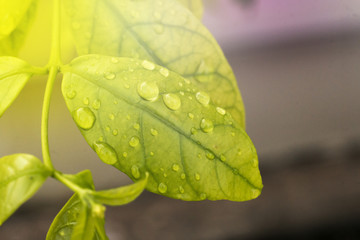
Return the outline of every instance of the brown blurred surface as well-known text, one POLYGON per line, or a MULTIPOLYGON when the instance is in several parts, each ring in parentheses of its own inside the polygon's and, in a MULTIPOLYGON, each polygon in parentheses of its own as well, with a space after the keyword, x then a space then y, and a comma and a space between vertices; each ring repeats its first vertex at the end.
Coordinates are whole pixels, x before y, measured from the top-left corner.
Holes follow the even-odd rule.
MULTIPOLYGON (((360 195, 360 139, 354 139, 339 149, 327 149, 320 146, 306 150, 295 149, 291 153, 275 157, 278 159, 267 159, 267 163, 260 166, 264 183, 264 189, 262 195, 257 199, 249 202, 239 203, 224 201, 184 202, 159 196, 146 192, 134 202, 125 206, 108 208, 106 214, 106 229, 111 240, 129 239, 134 240, 156 240, 160 239, 175 240, 185 239, 192 240, 224 240, 249 239, 360 239, 360 209, 359 205, 360 195), (268 164, 271 162, 287 162, 287 164, 268 164)), ((47 229, 57 212, 67 199, 59 199, 54 202, 29 201, 12 217, 0 228, 0 239, 13 240, 25 240, 44 239, 47 229)))

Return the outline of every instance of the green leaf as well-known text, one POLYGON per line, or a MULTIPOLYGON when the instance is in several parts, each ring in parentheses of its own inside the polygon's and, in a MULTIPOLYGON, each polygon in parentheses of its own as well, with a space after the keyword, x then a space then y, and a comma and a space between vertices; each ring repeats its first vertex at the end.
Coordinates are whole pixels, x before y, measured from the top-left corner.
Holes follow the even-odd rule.
POLYGON ((29 67, 30 67, 27 63, 20 59, 12 57, 0 57, 0 118, 5 111, 12 103, 16 98, 27 82, 32 75, 31 71, 29 71, 29 67))
POLYGON ((241 96, 233 72, 217 42, 206 28, 191 12, 187 10, 177 1, 124 0, 120 1, 114 0, 105 0, 101 1, 91 0, 66 0, 67 8, 71 14, 74 39, 80 55, 92 53, 99 54, 144 59, 154 62, 171 70, 189 79, 200 88, 206 90, 214 100, 217 105, 229 111, 240 126, 245 127, 245 114, 241 96))
POLYGON ((0 9, 0 55, 11 55, 16 56, 25 39, 27 33, 30 26, 34 19, 36 10, 37 0, 13 0, 9 1, 0 1, 1 8, 0 9))
POLYGON ((131 185, 126 186, 113 189, 95 192, 92 193, 92 195, 97 202, 108 205, 113 206, 117 206, 124 205, 131 202, 137 198, 142 192, 145 188, 147 184, 148 177, 147 173, 145 178, 131 185))
POLYGON ((68 108, 89 145, 95 150, 102 161, 119 169, 136 181, 149 171, 148 190, 174 198, 186 200, 199 200, 208 199, 213 200, 226 199, 236 201, 243 201, 255 198, 260 194, 262 187, 256 151, 251 141, 243 129, 235 125, 230 114, 223 109, 216 106, 207 93, 200 90, 188 80, 164 68, 150 62, 132 59, 91 55, 77 58, 69 65, 62 69, 64 75, 62 90, 68 108))
POLYGON ((66 204, 56 217, 53 222, 47 234, 46 240, 66 240, 70 239, 75 240, 89 239, 100 240, 108 239, 105 234, 104 225, 103 214, 102 216, 104 210, 102 206, 96 205, 101 217, 93 216, 91 208, 85 203, 80 200, 78 196, 75 193, 70 200, 66 204))
POLYGON ((41 161, 32 155, 22 154, 14 154, 16 155, 11 155, 0 158, 0 225, 15 211, 26 201, 33 196, 50 174, 50 173, 41 162, 41 161))
POLYGON ((93 181, 92 174, 90 170, 84 170, 74 175, 68 174, 64 174, 63 176, 72 182, 81 187, 85 189, 90 189, 94 190, 95 188, 93 181))
POLYGON ((203 4, 202 0, 176 0, 192 11, 194 15, 200 19, 202 18, 203 14, 203 4))

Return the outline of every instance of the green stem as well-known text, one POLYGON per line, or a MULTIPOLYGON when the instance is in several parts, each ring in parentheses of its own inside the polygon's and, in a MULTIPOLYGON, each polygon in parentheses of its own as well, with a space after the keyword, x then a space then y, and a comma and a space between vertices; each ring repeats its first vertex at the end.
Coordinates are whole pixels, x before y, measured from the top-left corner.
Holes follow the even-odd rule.
POLYGON ((61 15, 60 10, 60 0, 54 0, 53 13, 52 43, 50 55, 50 59, 48 64, 48 68, 50 69, 44 97, 42 113, 41 130, 41 138, 43 159, 44 163, 50 171, 54 171, 54 167, 51 160, 49 147, 48 134, 49 111, 50 107, 50 103, 54 85, 59 69, 62 64, 61 62, 60 49, 60 20, 61 15))
POLYGON ((86 190, 80 187, 71 181, 69 180, 65 177, 63 175, 61 172, 55 171, 54 174, 54 178, 61 182, 62 183, 74 192, 80 194, 85 192, 86 190))

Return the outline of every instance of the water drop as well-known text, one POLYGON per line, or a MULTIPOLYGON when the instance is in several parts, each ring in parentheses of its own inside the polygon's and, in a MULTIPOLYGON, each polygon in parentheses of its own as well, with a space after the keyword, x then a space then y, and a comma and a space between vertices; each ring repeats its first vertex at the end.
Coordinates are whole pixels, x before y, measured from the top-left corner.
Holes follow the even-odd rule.
POLYGON ((165 104, 169 109, 174 110, 178 110, 181 106, 181 102, 180 98, 177 95, 170 93, 163 95, 163 100, 165 104))
POLYGON ((158 98, 159 94, 159 89, 156 83, 154 82, 141 82, 137 87, 137 91, 140 96, 141 97, 146 100, 150 101, 154 101, 158 98))
POLYGON ((195 118, 194 117, 194 114, 190 113, 188 113, 188 117, 191 119, 195 118))
POLYGON ((173 164, 172 166, 172 170, 176 172, 178 172, 180 168, 181 167, 177 164, 173 164))
POLYGON ((136 147, 139 143, 140 141, 138 137, 135 136, 131 138, 129 142, 129 145, 132 147, 136 147))
POLYGON ((186 177, 186 176, 183 172, 180 176, 180 177, 183 181, 186 177))
POLYGON ((106 72, 104 76, 107 80, 111 80, 115 79, 116 75, 115 73, 109 72, 107 74, 106 72))
POLYGON ((254 159, 251 160, 251 163, 252 167, 256 168, 257 166, 258 168, 258 160, 254 158, 254 159))
POLYGON ((104 137, 102 136, 98 138, 98 140, 99 142, 103 142, 104 141, 104 137))
POLYGON ((156 136, 158 135, 158 131, 155 129, 151 129, 150 132, 151 130, 151 135, 156 136))
POLYGON ((158 186, 158 190, 159 192, 164 194, 165 193, 167 192, 167 185, 163 183, 160 183, 158 186))
POLYGON ((111 128, 110 130, 110 126, 106 126, 105 129, 107 132, 110 132, 111 128))
POLYGON ((198 181, 201 179, 200 174, 196 173, 195 175, 195 179, 198 181))
POLYGON ((160 68, 159 72, 161 72, 159 73, 165 77, 168 77, 169 75, 169 70, 165 68, 160 68))
POLYGON ((101 101, 98 99, 97 99, 93 101, 92 106, 95 110, 98 110, 101 106, 101 101))
POLYGON ((141 174, 140 173, 139 168, 135 165, 134 164, 131 168, 131 172, 133 176, 135 179, 139 179, 141 174))
POLYGON ((209 160, 213 160, 215 158, 214 154, 210 152, 206 152, 206 156, 209 160))
POLYGON ((191 128, 191 134, 194 135, 197 133, 197 129, 195 128, 191 128))
POLYGON ((74 90, 70 90, 72 91, 68 91, 66 94, 67 98, 72 99, 74 99, 77 94, 78 93, 74 90))
POLYGON ((180 82, 177 84, 181 87, 183 87, 183 83, 181 82, 180 82))
POLYGON ((186 94, 182 91, 179 92, 181 96, 184 96, 186 94))
POLYGON ((129 89, 130 87, 130 85, 125 83, 124 86, 124 88, 129 89))
POLYGON ((238 175, 239 173, 238 169, 233 169, 233 173, 234 175, 238 175))
POLYGON ((165 172, 163 175, 166 179, 167 175, 165 172))
POLYGON ((123 152, 123 156, 125 159, 128 155, 128 153, 127 152, 123 152))
POLYGON ((213 122, 211 120, 207 119, 206 120, 205 118, 201 120, 201 122, 200 126, 203 132, 208 133, 213 131, 214 127, 213 122))
POLYGON ((150 152, 150 156, 154 156, 154 152, 150 152))
POLYGON ((142 65, 145 69, 150 70, 154 70, 155 68, 155 64, 146 60, 145 59, 142 63, 142 65))
POLYGON ((118 159, 117 160, 117 155, 115 151, 111 146, 106 143, 95 142, 93 146, 93 147, 95 151, 99 157, 104 163, 109 164, 111 165, 116 163, 118 159))
POLYGON ((220 115, 225 115, 226 114, 226 110, 220 107, 217 107, 216 110, 220 115))
POLYGON ((112 113, 111 112, 108 116, 110 120, 114 120, 115 119, 115 115, 112 113))
POLYGON ((183 187, 181 186, 179 186, 179 192, 183 194, 185 191, 183 187))
POLYGON ((119 103, 117 102, 119 101, 115 100, 112 102, 116 105, 119 103))
POLYGON ((224 162, 226 161, 226 157, 224 155, 220 155, 220 160, 224 162))
POLYGON ((115 128, 112 132, 113 135, 116 136, 118 135, 118 130, 116 129, 115 128))
POLYGON ((235 135, 235 132, 231 132, 231 136, 235 137, 236 133, 235 135))
POLYGON ((74 120, 79 127, 85 130, 88 130, 92 128, 94 124, 96 119, 94 114, 90 109, 86 107, 87 108, 79 108, 73 112, 73 116, 74 120))
POLYGON ((201 92, 197 92, 196 94, 196 98, 198 102, 205 106, 208 106, 210 101, 210 96, 205 92, 199 91, 201 92))
POLYGON ((136 123, 133 125, 134 129, 139 130, 140 129, 140 125, 137 123, 136 123))
POLYGON ((86 105, 90 104, 89 103, 89 98, 85 97, 83 100, 83 103, 86 105))
POLYGON ((200 195, 200 199, 203 200, 205 200, 207 196, 205 193, 201 193, 200 195))

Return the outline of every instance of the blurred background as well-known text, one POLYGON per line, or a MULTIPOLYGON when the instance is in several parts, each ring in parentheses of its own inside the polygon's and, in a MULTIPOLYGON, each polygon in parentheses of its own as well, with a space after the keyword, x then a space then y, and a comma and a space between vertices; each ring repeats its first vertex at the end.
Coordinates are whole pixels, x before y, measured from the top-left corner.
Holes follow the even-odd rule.
MULTIPOLYGON (((236 203, 225 201, 183 202, 155 195, 147 192, 134 202, 126 206, 107 209, 107 229, 110 239, 152 240, 159 239, 175 240, 179 239, 202 240, 268 239, 360 239, 360 27, 360 1, 356 0, 204 0, 205 6, 204 23, 214 35, 223 49, 237 77, 247 111, 247 131, 257 148, 264 187, 263 193, 258 199, 243 203, 236 203)), ((58 169, 70 173, 75 173, 86 168, 92 169, 97 189, 129 184, 128 178, 114 169, 103 164, 88 146, 73 123, 57 87, 54 94, 50 122, 50 145, 55 164, 58 169)), ((40 79, 29 83, 14 104, 0 120, 0 156, 22 151, 41 157, 40 136, 40 121, 44 82, 40 79)), ((23 206, 0 229, 0 239, 43 239, 52 220, 71 194, 66 188, 50 179, 37 195, 23 206)), ((29 38, 37 42, 43 51, 48 51, 50 35, 43 34, 38 26, 49 23, 40 22, 38 17, 29 38), (39 42, 39 34, 43 35, 39 42)), ((74 53, 70 43, 64 42, 69 54, 63 57, 69 60, 74 53)), ((21 56, 29 59, 34 56, 26 45, 21 56)), ((35 59, 35 64, 44 64, 46 59, 35 59)), ((44 3, 41 12, 50 16, 44 3)))

